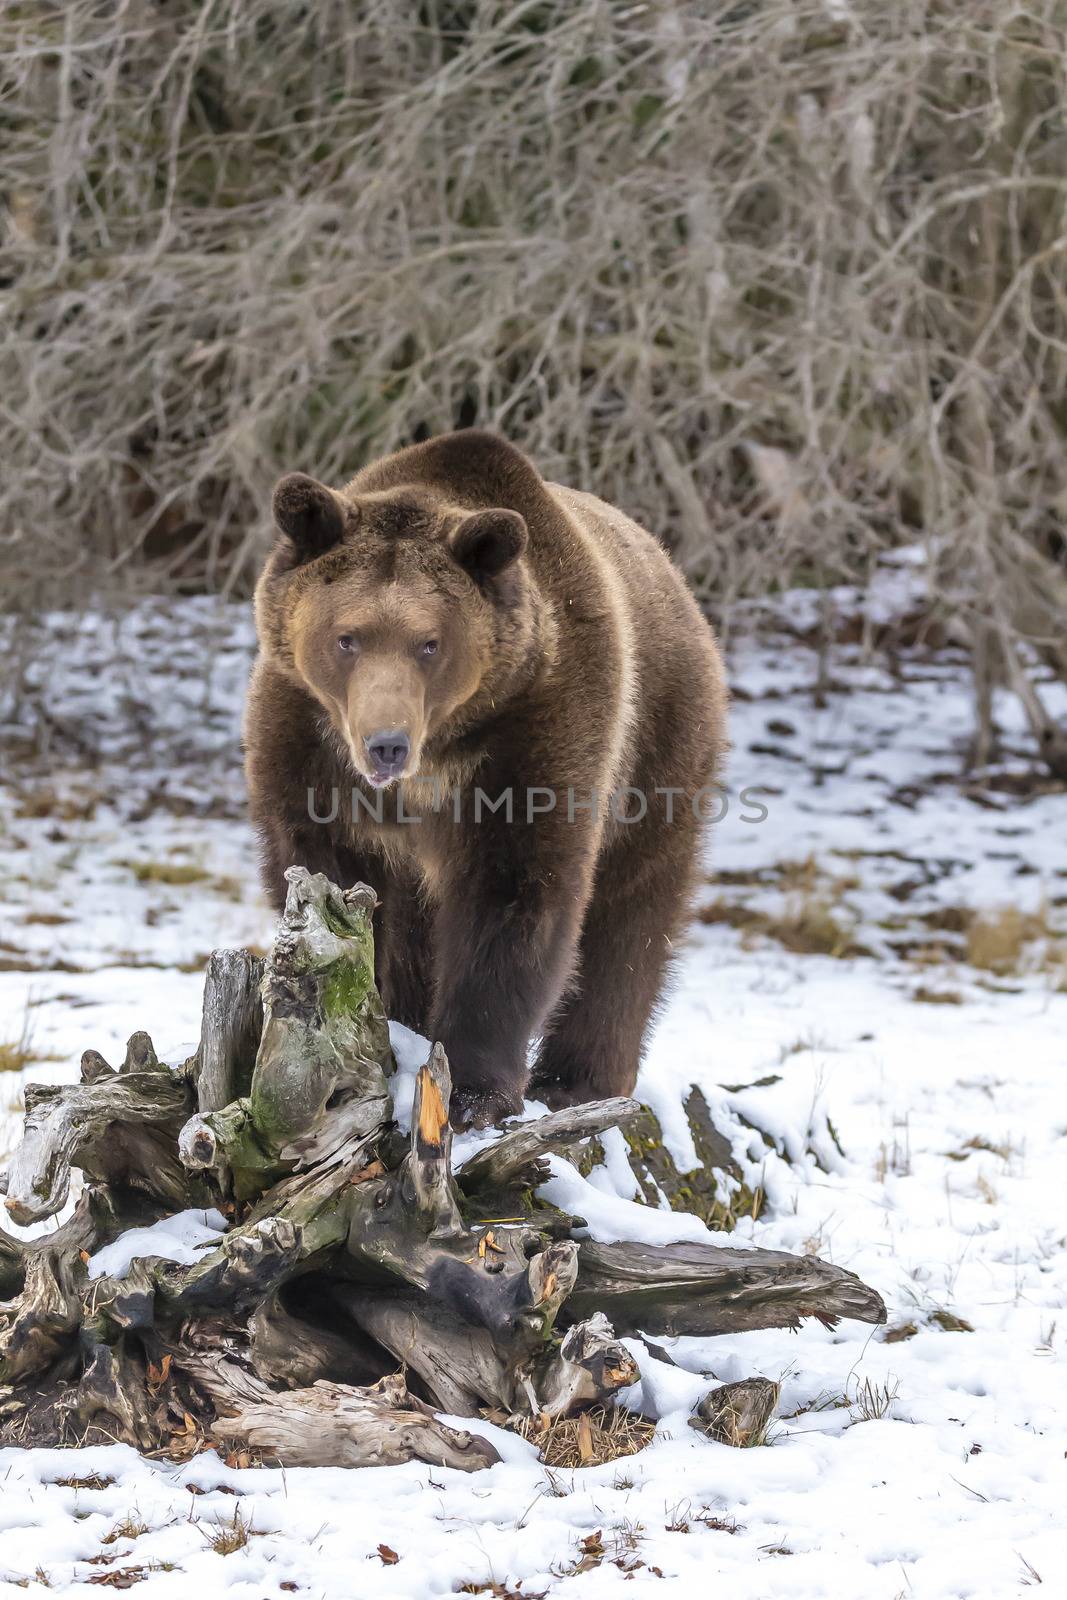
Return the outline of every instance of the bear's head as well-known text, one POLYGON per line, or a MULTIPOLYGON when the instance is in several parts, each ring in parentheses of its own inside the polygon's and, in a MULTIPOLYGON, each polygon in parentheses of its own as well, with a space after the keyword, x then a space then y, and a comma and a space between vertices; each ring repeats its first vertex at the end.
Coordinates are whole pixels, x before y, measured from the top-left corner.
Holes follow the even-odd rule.
POLYGON ((437 489, 417 484, 364 493, 334 489, 296 472, 279 481, 272 504, 279 537, 256 590, 257 625, 262 649, 274 665, 299 681, 324 708, 356 771, 376 788, 419 775, 457 733, 467 731, 494 708, 529 661, 537 630, 537 596, 526 558, 528 534, 524 516, 503 506, 472 510, 452 504, 437 489))

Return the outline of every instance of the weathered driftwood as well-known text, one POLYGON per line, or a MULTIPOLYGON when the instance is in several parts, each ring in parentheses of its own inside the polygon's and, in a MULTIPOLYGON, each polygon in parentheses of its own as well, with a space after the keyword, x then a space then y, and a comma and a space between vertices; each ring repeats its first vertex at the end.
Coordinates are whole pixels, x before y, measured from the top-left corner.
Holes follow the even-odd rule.
POLYGON ((18 1224, 26 1226, 55 1214, 67 1201, 72 1165, 98 1181, 144 1190, 170 1209, 209 1203, 189 1183, 176 1152, 176 1138, 190 1111, 190 1089, 185 1079, 158 1061, 147 1033, 132 1035, 122 1067, 116 1072, 95 1052, 85 1052, 80 1085, 27 1085, 24 1136, 12 1159, 7 1177, 7 1211, 18 1224))
POLYGON ((239 1441, 286 1466, 319 1465, 325 1458, 341 1466, 390 1465, 415 1460, 471 1472, 501 1459, 492 1444, 475 1434, 448 1427, 435 1417, 432 1408, 408 1393, 403 1378, 395 1374, 384 1377, 372 1387, 357 1390, 319 1380, 311 1387, 278 1394, 265 1389, 261 1403, 245 1405, 240 1411, 216 1422, 212 1431, 222 1438, 239 1441))
POLYGON ((643 1109, 638 1101, 621 1097, 586 1105, 564 1108, 532 1122, 526 1122, 504 1132, 499 1139, 475 1153, 460 1168, 457 1181, 468 1195, 484 1190, 500 1192, 519 1182, 528 1186, 548 1175, 541 1160, 548 1153, 561 1150, 614 1126, 623 1126, 641 1114, 643 1109))
POLYGON ((214 1171, 217 1185, 230 1172, 239 1199, 255 1194, 287 1171, 325 1161, 349 1159, 384 1130, 392 1114, 385 1073, 392 1063, 387 1026, 375 986, 370 913, 376 900, 364 884, 343 893, 300 869, 293 873, 282 928, 261 978, 260 1030, 247 1093, 217 1105, 218 1092, 226 1078, 236 1088, 234 1064, 238 1049, 247 1048, 258 1015, 241 997, 238 1029, 220 1042, 216 1031, 189 1065, 198 1072, 206 1060, 211 1068, 206 1097, 198 1094, 198 1111, 181 1130, 179 1150, 189 1172, 214 1171))
POLYGON ((264 964, 261 958, 245 950, 212 952, 206 968, 201 1034, 198 1050, 189 1068, 196 1083, 198 1108, 204 1113, 222 1109, 248 1091, 263 1029, 263 1004, 261 990, 264 964))
POLYGON ((573 1237, 574 1220, 531 1198, 548 1151, 566 1150, 646 1115, 632 1100, 604 1101, 510 1127, 453 1173, 449 1062, 436 1045, 418 1074, 408 1136, 393 1121, 388 1033, 373 979, 372 892, 364 886, 342 893, 325 879, 293 868, 286 911, 270 958, 218 952, 209 962, 200 1048, 177 1070, 160 1063, 146 1034, 135 1035, 119 1072, 87 1051, 80 1084, 27 1091, 26 1133, 9 1172, 6 1207, 20 1223, 54 1215, 68 1196, 72 1167, 87 1180, 72 1217, 47 1238, 26 1243, 0 1235, 0 1385, 0 1438, 53 1444, 100 1436, 180 1453, 223 1439, 287 1464, 360 1464, 415 1459, 472 1470, 497 1459, 485 1440, 443 1425, 432 1411, 515 1420, 559 1417, 608 1400, 637 1379, 636 1362, 617 1334, 707 1333, 796 1324, 802 1317, 884 1319, 880 1299, 850 1274, 809 1257, 699 1245, 598 1244, 573 1237), (192 1265, 142 1257, 122 1276, 91 1276, 93 1254, 123 1231, 193 1205, 219 1205, 233 1218, 229 1230, 192 1265))
POLYGON ((868 1322, 881 1322, 886 1314, 879 1295, 851 1273, 811 1256, 796 1257, 783 1252, 682 1243, 661 1247, 625 1242, 606 1244, 586 1240, 580 1246, 578 1279, 567 1306, 578 1314, 602 1309, 619 1332, 645 1332, 655 1335, 716 1334, 774 1327, 795 1327, 808 1316, 831 1326, 843 1317, 868 1322))
POLYGON ((639 1369, 632 1355, 615 1337, 610 1322, 598 1311, 585 1322, 574 1323, 563 1339, 558 1354, 547 1363, 538 1385, 538 1411, 551 1417, 563 1416, 583 1405, 602 1401, 638 1380, 639 1369))

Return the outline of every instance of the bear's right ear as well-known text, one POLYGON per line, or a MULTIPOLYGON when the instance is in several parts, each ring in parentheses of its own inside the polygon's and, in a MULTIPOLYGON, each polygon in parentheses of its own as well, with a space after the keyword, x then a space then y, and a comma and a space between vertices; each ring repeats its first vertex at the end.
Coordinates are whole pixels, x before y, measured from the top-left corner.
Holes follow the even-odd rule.
POLYGON ((280 480, 273 493, 273 514, 276 525, 294 546, 299 565, 308 562, 323 554, 340 542, 345 528, 345 514, 338 497, 325 485, 305 474, 292 472, 280 480))

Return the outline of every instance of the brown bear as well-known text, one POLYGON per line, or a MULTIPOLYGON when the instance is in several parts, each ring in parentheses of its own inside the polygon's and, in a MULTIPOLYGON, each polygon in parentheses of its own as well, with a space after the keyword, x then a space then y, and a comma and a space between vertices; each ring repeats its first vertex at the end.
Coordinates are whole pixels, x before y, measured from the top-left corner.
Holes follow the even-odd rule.
POLYGON ((556 1106, 631 1092, 645 1036, 699 863, 702 822, 725 739, 725 690, 717 645, 683 580, 653 535, 595 496, 546 482, 523 453, 492 433, 468 430, 431 439, 369 465, 337 491, 299 473, 281 479, 273 499, 279 538, 256 588, 258 654, 247 707, 245 742, 251 813, 263 846, 265 882, 276 906, 284 901, 284 869, 298 863, 346 885, 362 879, 378 892, 377 976, 388 1015, 443 1043, 453 1069, 455 1119, 485 1123, 520 1108, 531 1040, 540 1041, 529 1091, 556 1106))

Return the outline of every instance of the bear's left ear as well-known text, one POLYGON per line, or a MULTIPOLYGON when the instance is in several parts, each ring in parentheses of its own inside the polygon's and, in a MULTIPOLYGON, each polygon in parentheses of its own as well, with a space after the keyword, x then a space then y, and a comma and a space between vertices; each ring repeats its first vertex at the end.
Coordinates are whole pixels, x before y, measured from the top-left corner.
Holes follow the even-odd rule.
POLYGON ((273 493, 273 515, 277 526, 289 539, 294 547, 299 563, 311 561, 339 543, 345 530, 345 513, 337 496, 325 485, 305 474, 292 472, 280 480, 273 493))
POLYGON ((496 577, 517 559, 527 547, 527 524, 519 513, 503 508, 494 508, 470 514, 450 533, 448 540, 449 549, 456 562, 478 582, 496 577))

